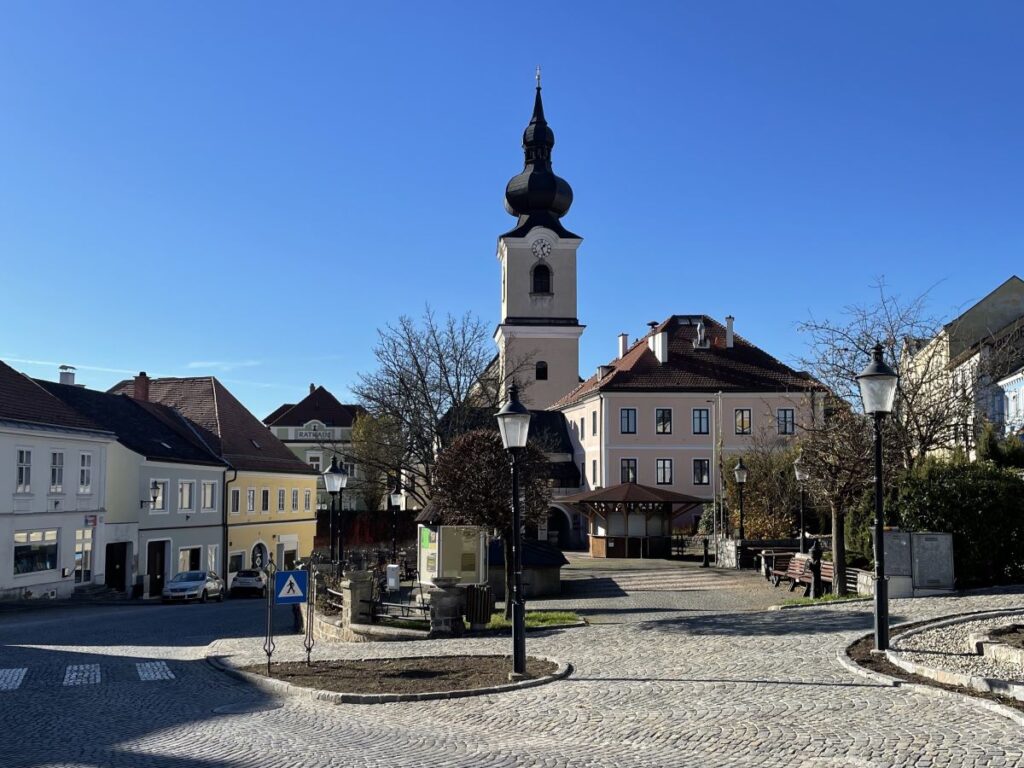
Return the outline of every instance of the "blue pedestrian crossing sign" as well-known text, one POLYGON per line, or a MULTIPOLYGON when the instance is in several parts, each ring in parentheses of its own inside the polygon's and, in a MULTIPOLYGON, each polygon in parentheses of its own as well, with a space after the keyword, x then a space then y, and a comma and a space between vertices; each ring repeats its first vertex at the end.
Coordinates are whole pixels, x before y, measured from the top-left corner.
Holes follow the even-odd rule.
POLYGON ((307 602, 308 590, 308 572, 303 570, 293 570, 291 571, 279 571, 275 572, 274 596, 274 602, 279 605, 296 604, 307 602))

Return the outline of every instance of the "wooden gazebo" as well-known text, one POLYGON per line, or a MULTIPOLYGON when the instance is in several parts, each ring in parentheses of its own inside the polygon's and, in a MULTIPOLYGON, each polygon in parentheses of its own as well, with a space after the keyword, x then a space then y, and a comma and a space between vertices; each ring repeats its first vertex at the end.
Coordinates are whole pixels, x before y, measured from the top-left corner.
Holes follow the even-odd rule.
POLYGON ((560 498, 560 502, 572 505, 583 513, 588 520, 589 550, 592 557, 651 557, 660 558, 669 557, 672 519, 678 514, 684 513, 705 503, 703 499, 659 488, 630 482, 560 498))

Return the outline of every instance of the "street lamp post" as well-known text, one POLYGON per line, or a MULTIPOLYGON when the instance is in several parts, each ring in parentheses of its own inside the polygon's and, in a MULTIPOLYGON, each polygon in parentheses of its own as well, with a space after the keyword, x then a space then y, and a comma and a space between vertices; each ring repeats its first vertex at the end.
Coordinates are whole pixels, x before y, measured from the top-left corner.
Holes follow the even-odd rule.
POLYGON ((799 522, 800 520, 799 547, 799 553, 806 554, 805 520, 805 483, 808 478, 808 474, 802 463, 802 450, 799 456, 795 459, 793 464, 796 479, 799 485, 800 493, 799 522))
POLYGON ((737 484, 739 497, 739 540, 745 539, 744 532, 744 518, 743 495, 743 489, 748 477, 748 470, 743 462, 741 457, 734 469, 734 476, 737 484))
POLYGON ((391 559, 392 563, 397 563, 397 521, 399 508, 402 502, 403 495, 401 489, 399 477, 397 475, 393 489, 389 495, 389 505, 391 509, 392 517, 392 546, 391 559))
POLYGON ((326 489, 331 497, 330 526, 330 547, 332 564, 343 560, 343 545, 341 535, 340 520, 336 520, 336 504, 339 509, 342 502, 343 492, 347 484, 348 476, 344 469, 338 465, 337 456, 332 456, 331 465, 323 474, 326 489))
POLYGON ((508 400, 496 415, 503 445, 511 457, 512 485, 512 528, 513 582, 512 586, 513 676, 524 676, 526 671, 525 626, 525 605, 522 592, 522 525, 519 494, 519 456, 527 443, 531 414, 519 401, 517 387, 513 382, 508 391, 508 400))
POLYGON ((889 645, 889 632, 887 582, 885 574, 884 551, 882 463, 882 437, 881 432, 882 420, 892 411, 898 380, 897 374, 884 362, 882 344, 876 344, 872 352, 872 360, 857 377, 865 412, 873 416, 874 436, 874 471, 875 511, 874 534, 875 576, 874 603, 875 613, 874 617, 875 651, 885 651, 889 645))

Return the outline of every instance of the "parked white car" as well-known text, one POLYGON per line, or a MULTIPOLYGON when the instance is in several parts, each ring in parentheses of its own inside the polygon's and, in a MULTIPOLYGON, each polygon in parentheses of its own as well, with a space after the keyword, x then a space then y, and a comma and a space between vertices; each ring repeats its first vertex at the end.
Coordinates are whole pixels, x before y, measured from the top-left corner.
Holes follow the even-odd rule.
POLYGON ((214 598, 221 602, 224 598, 225 586, 223 581, 216 573, 204 571, 184 571, 175 575, 165 586, 162 592, 162 602, 186 602, 190 600, 205 602, 210 598, 214 598))
POLYGON ((245 593, 253 594, 260 597, 265 597, 267 590, 267 576, 263 571, 255 569, 246 569, 237 572, 232 580, 231 585, 230 593, 232 597, 245 593))

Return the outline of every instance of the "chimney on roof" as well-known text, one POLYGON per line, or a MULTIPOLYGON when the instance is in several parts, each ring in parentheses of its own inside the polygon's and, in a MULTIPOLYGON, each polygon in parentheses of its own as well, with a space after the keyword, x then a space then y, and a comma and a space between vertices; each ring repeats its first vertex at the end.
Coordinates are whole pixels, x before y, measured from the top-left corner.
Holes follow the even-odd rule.
POLYGON ((310 383, 309 388, 309 394, 313 394, 316 388, 314 383, 310 383))
POLYGON ((658 323, 657 321, 649 321, 648 320, 647 325, 652 331, 655 327, 657 327, 658 323))
POLYGON ((733 348, 734 344, 734 335, 733 324, 735 318, 731 315, 726 316, 726 348, 733 348))
POLYGON ((75 367, 68 365, 59 365, 59 383, 63 385, 75 385, 75 367))
POLYGON ((629 345, 629 337, 627 333, 623 332, 618 335, 618 358, 622 358, 625 355, 629 345))
POLYGON ((149 388, 150 380, 146 373, 142 371, 134 378, 133 397, 138 400, 145 401, 149 401, 149 388))
POLYGON ((649 349, 654 353, 659 363, 666 363, 668 360, 668 333, 666 329, 659 332, 650 334, 647 339, 649 349))
POLYGON ((608 375, 613 371, 614 367, 610 365, 599 365, 597 370, 598 378, 602 379, 608 375))

